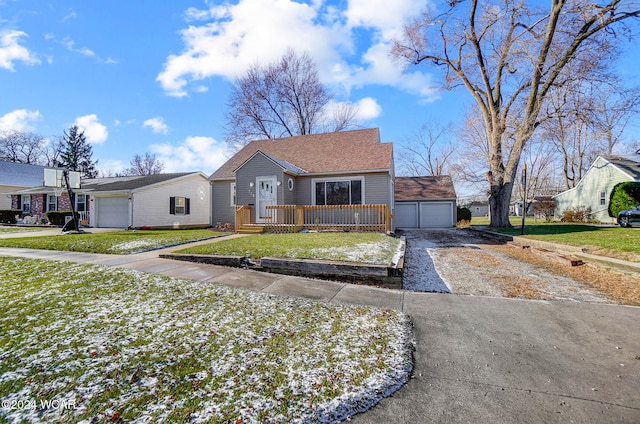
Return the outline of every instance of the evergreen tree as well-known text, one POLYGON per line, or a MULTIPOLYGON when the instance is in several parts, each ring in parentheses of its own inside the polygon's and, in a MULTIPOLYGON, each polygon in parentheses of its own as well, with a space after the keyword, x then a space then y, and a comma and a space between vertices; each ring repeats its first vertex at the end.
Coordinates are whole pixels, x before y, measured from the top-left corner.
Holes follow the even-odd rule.
POLYGON ((80 172, 82 178, 95 178, 98 173, 96 168, 97 160, 92 162, 92 147, 87 141, 83 131, 79 130, 78 126, 72 125, 69 130, 64 132, 62 139, 62 150, 60 157, 59 166, 72 171, 76 171, 80 172))

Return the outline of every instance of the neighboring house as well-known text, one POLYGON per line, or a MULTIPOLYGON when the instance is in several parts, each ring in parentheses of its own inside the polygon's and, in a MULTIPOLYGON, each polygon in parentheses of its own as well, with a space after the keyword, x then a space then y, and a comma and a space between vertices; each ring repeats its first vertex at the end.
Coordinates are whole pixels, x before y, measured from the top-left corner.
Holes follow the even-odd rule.
POLYGON ((254 141, 246 145, 209 177, 212 187, 212 223, 217 224, 233 223, 238 231, 243 228, 266 226, 272 231, 294 231, 302 228, 335 229, 380 229, 388 231, 392 229, 391 217, 394 207, 394 176, 393 149, 391 143, 381 143, 378 128, 291 137, 282 139, 254 141))
POLYGON ((608 216, 608 209, 611 192, 615 185, 622 182, 640 182, 640 163, 627 158, 611 156, 599 156, 594 161, 578 184, 574 187, 555 196, 555 219, 561 219, 565 211, 576 209, 591 209, 591 219, 601 222, 615 223, 616 218, 608 216))
POLYGON ((450 176, 421 176, 419 177, 396 177, 395 182, 395 221, 396 227, 401 229, 451 227, 457 223, 457 198, 454 186, 450 176))
MULTIPOLYGON (((182 228, 207 227, 211 225, 210 216, 211 204, 209 183, 205 174, 197 171, 187 173, 172 173, 141 176, 113 177, 81 180, 81 188, 74 190, 77 210, 83 225, 94 227, 132 228, 182 228)), ((12 200, 15 208, 20 200, 29 195, 32 206, 32 214, 41 215, 52 210, 71 210, 71 204, 66 190, 56 197, 53 188, 40 186, 36 188, 19 191, 12 193, 12 200)))
POLYGON ((474 201, 469 204, 466 207, 471 211, 472 217, 482 217, 489 216, 489 203, 486 201, 474 201))
MULTIPOLYGON (((19 190, 33 187, 42 186, 43 182, 43 172, 44 166, 18 163, 12 162, 0 161, 0 209, 4 210, 11 209, 12 202, 9 193, 19 190)), ((20 203, 17 209, 30 213, 31 206, 27 197, 25 201, 20 203)))

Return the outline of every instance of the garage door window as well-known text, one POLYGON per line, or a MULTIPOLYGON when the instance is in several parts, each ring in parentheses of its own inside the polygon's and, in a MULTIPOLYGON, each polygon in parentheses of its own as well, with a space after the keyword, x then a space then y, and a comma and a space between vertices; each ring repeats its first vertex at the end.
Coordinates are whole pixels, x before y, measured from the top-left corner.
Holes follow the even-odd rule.
POLYGON ((339 181, 322 181, 315 182, 315 205, 332 205, 355 204, 362 204, 362 180, 341 180, 339 181))
POLYGON ((190 214, 190 199, 185 197, 170 197, 170 214, 175 215, 186 215, 190 214))

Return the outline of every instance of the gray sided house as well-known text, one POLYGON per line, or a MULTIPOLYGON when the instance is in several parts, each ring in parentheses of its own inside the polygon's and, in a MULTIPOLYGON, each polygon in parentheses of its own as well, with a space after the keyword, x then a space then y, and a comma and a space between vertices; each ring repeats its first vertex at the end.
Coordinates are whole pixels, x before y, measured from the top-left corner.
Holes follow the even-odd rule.
MULTIPOLYGON (((11 209, 12 199, 10 193, 15 191, 32 187, 42 186, 43 182, 43 174, 45 166, 18 163, 12 162, 0 161, 0 209, 11 209)), ((24 207, 30 211, 30 205, 28 202, 24 207)), ((20 204, 21 207, 24 205, 20 204)))
POLYGON ((591 212, 591 219, 605 223, 615 223, 615 218, 608 216, 608 209, 611 192, 615 185, 622 182, 640 182, 640 163, 627 158, 611 156, 599 156, 593 162, 579 183, 574 187, 555 196, 555 219, 560 220, 566 211, 579 208, 584 209, 589 208, 591 212))
POLYGON ((395 196, 396 208, 395 221, 396 227, 402 229, 425 228, 434 228, 453 227, 457 221, 457 198, 454 186, 450 176, 421 176, 419 177, 397 177, 395 181, 395 196))
POLYGON ((241 226, 268 227, 272 230, 293 231, 303 228, 318 228, 349 229, 355 226, 365 230, 367 226, 385 226, 390 229, 394 205, 393 189, 394 179, 393 151, 391 143, 381 143, 378 129, 359 130, 300 136, 274 140, 262 140, 250 142, 209 177, 212 187, 212 221, 214 225, 234 224, 237 230, 242 230, 241 226))
MULTIPOLYGON (((83 226, 117 228, 193 228, 210 226, 210 210, 211 204, 209 183, 206 175, 200 172, 188 172, 186 173, 172 173, 141 176, 112 177, 81 180, 81 188, 74 190, 75 200, 75 208, 79 213, 83 226)), ((33 203, 44 203, 37 213, 41 214, 53 210, 69 210, 71 206, 66 190, 57 197, 51 187, 39 187, 12 193, 16 204, 19 198, 30 197, 33 203)))

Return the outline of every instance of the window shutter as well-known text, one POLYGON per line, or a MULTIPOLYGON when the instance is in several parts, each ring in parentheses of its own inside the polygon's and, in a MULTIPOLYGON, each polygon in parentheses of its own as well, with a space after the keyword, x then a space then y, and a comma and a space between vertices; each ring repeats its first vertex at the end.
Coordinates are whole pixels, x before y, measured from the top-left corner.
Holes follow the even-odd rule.
POLYGON ((17 195, 17 208, 15 209, 21 210, 22 208, 22 197, 21 195, 17 195))
POLYGON ((185 198, 185 215, 191 214, 190 213, 190 200, 189 198, 185 198))
POLYGON ((170 211, 169 213, 173 215, 175 214, 175 197, 170 197, 170 211))

